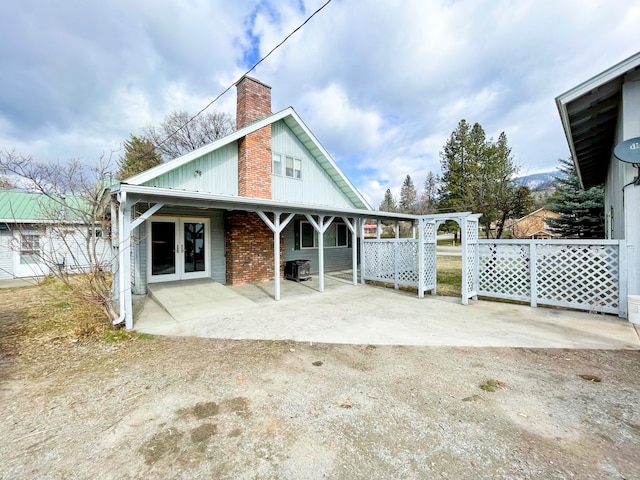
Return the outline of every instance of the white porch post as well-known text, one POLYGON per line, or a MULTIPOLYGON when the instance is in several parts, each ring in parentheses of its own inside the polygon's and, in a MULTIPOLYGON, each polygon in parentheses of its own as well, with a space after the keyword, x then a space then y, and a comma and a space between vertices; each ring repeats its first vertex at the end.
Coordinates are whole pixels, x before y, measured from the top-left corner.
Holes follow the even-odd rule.
POLYGON ((361 218, 359 221, 360 235, 360 283, 364 285, 365 283, 364 277, 365 273, 365 263, 364 232, 365 218, 361 218))
MULTIPOLYGON (((424 217, 419 219, 418 238, 417 240, 418 244, 418 272, 419 276, 418 283, 418 298, 424 298, 424 289, 425 267, 425 243, 424 232, 425 230, 424 225, 425 221, 424 217)), ((415 222, 412 225, 412 237, 415 238, 415 222)))
POLYGON ((467 267, 468 263, 467 252, 467 231, 468 225, 467 218, 466 216, 460 221, 461 231, 461 237, 462 259, 462 283, 461 287, 462 305, 468 305, 468 274, 467 267))
POLYGON ((376 219, 376 237, 379 241, 381 234, 381 223, 380 219, 376 219))
POLYGON ((347 226, 352 236, 352 281, 353 285, 357 285, 357 244, 357 228, 359 220, 358 218, 353 218, 353 223, 348 217, 342 217, 343 221, 347 226))
POLYGON ((319 274, 319 291, 324 292, 324 233, 335 217, 331 216, 325 223, 324 219, 324 215, 318 215, 318 222, 316 222, 310 214, 304 214, 310 223, 318 233, 318 252, 319 274))
POLYGON ((130 276, 131 272, 131 203, 127 196, 126 192, 122 192, 120 200, 119 219, 119 272, 120 286, 119 284, 121 299, 120 304, 121 308, 120 315, 124 315, 125 324, 125 328, 129 330, 133 329, 133 316, 132 303, 131 280, 130 276))
POLYGON ((274 219, 273 223, 263 211, 257 211, 258 216, 262 219, 265 224, 271 229, 274 234, 274 299, 279 302, 280 298, 280 234, 293 218, 294 214, 290 213, 285 220, 281 222, 281 218, 282 212, 278 211, 273 211, 274 219))

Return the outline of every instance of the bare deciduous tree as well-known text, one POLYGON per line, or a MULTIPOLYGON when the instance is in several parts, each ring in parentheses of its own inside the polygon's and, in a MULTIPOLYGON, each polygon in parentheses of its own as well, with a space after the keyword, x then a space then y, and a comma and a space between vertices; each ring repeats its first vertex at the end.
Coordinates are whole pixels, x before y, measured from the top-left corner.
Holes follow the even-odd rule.
POLYGON ((20 155, 12 151, 0 151, 0 172, 20 179, 21 186, 40 194, 39 215, 44 220, 39 227, 43 233, 49 248, 34 248, 31 254, 37 256, 37 261, 46 267, 46 273, 56 276, 77 296, 83 301, 98 305, 111 321, 119 317, 112 303, 111 274, 112 254, 109 247, 110 223, 109 195, 104 194, 111 178, 110 161, 103 157, 95 166, 85 166, 75 159, 65 163, 44 163, 35 161, 31 156, 20 155))
POLYGON ((235 127, 235 121, 231 115, 223 112, 215 112, 201 115, 192 120, 192 115, 183 111, 173 111, 167 115, 163 121, 157 126, 148 126, 142 129, 142 135, 154 145, 166 161, 175 158, 212 142, 234 131, 235 127))

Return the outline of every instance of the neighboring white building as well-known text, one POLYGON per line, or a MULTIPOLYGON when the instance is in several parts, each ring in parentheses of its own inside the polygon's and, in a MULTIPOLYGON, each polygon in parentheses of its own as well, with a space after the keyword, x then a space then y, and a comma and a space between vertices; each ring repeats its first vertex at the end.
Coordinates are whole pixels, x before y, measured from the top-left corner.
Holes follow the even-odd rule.
MULTIPOLYGON (((50 273, 50 268, 60 268, 69 273, 74 273, 87 270, 92 263, 87 254, 86 240, 89 229, 76 222, 66 221, 59 215, 54 215, 51 203, 44 194, 11 190, 0 190, 0 279, 22 278, 46 275, 50 273)), ((106 239, 97 238, 95 244, 97 248, 96 253, 107 267, 110 263, 110 253, 106 239)), ((99 228, 94 231, 101 236, 103 231, 99 228)))
POLYGON ((621 264, 627 271, 627 294, 640 295, 640 174, 637 165, 620 161, 613 154, 614 147, 624 141, 640 136, 640 53, 636 54, 557 97, 556 101, 569 146, 582 185, 585 189, 603 183, 605 188, 605 213, 607 238, 626 240, 626 252, 621 252, 621 264))

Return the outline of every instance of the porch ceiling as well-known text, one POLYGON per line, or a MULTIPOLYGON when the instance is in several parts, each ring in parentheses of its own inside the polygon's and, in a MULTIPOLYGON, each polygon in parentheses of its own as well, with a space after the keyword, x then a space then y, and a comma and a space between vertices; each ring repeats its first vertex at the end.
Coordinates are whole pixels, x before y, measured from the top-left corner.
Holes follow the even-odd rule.
POLYGON ((556 101, 571 154, 584 189, 604 183, 608 166, 611 158, 621 101, 621 92, 625 77, 640 69, 640 53, 639 53, 557 97, 556 101))

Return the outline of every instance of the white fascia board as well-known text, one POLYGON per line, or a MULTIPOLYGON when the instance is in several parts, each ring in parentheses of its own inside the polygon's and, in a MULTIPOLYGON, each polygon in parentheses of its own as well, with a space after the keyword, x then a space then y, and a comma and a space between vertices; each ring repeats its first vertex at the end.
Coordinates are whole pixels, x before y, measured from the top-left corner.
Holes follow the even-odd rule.
POLYGON ((354 216, 366 218, 380 218, 411 221, 421 218, 416 215, 376 211, 364 209, 333 207, 325 205, 317 205, 283 202, 266 199, 212 194, 203 192, 196 192, 139 185, 121 184, 111 192, 117 194, 124 191, 130 196, 146 197, 142 201, 148 201, 148 197, 156 197, 161 198, 167 203, 171 203, 169 199, 175 199, 177 204, 182 200, 188 202, 198 202, 204 208, 224 208, 231 210, 257 211, 258 210, 316 214, 354 216))
POLYGON ((622 76, 630 70, 640 65, 640 52, 639 52, 584 82, 562 94, 556 97, 556 101, 565 105, 597 88, 598 88, 615 79, 622 76))
POLYGON ((124 180, 127 184, 136 185, 140 185, 146 182, 180 167, 200 157, 218 149, 251 133, 275 122, 291 114, 293 110, 290 106, 289 108, 263 118, 226 136, 186 154, 164 163, 124 180))
POLYGON ((369 210, 373 210, 371 206, 358 190, 351 182, 338 166, 326 149, 322 145, 298 115, 292 107, 291 109, 292 113, 291 114, 292 118, 296 121, 310 139, 313 142, 329 164, 339 176, 353 192, 362 203, 369 210))

